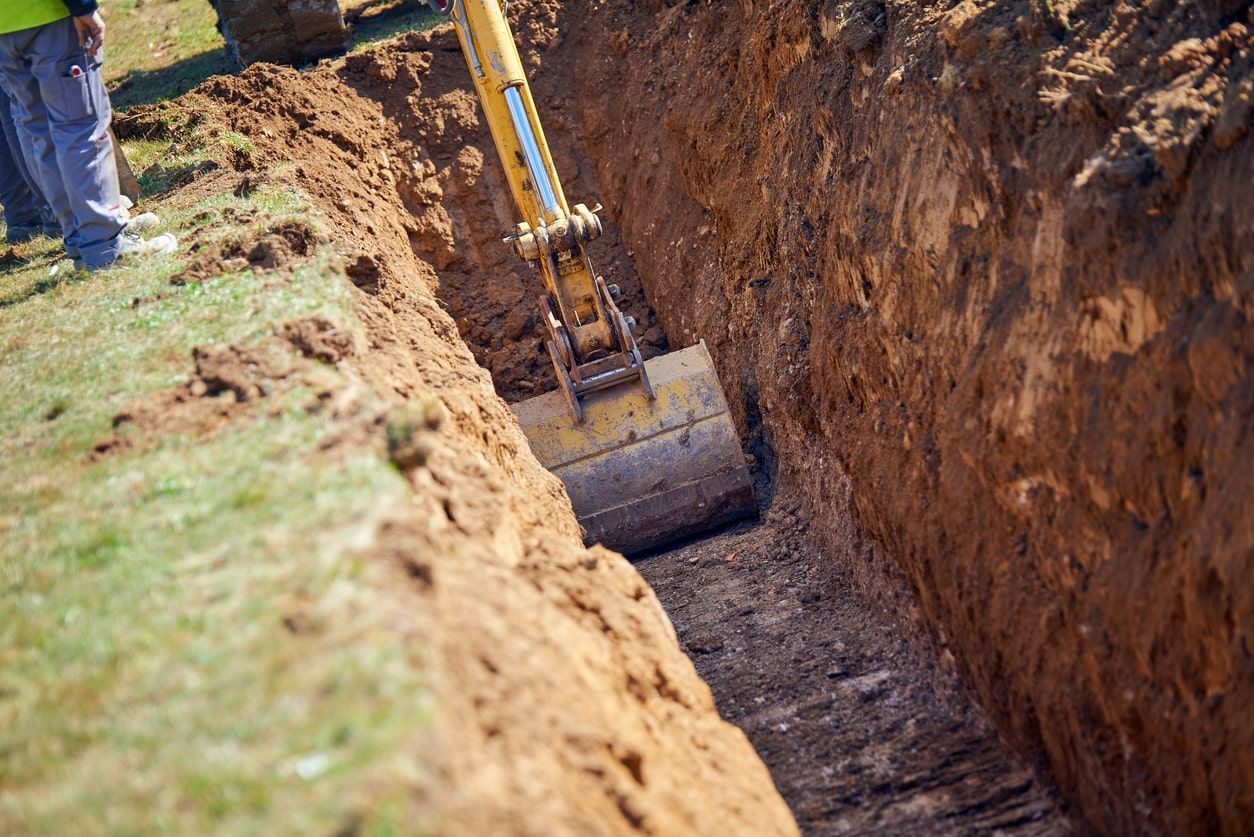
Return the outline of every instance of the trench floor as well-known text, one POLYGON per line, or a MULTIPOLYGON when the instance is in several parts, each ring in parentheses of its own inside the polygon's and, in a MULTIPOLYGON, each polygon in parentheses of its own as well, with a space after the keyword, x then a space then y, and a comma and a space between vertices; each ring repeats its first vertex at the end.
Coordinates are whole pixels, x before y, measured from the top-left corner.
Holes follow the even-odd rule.
POLYGON ((805 524, 786 512, 758 525, 733 529, 636 562, 669 613, 685 649, 713 691, 723 717, 742 728, 758 751, 805 834, 1069 834, 1075 830, 1064 812, 1030 770, 1002 744, 949 667, 909 644, 888 614, 871 608, 836 577, 819 575, 820 558, 808 543, 805 524))

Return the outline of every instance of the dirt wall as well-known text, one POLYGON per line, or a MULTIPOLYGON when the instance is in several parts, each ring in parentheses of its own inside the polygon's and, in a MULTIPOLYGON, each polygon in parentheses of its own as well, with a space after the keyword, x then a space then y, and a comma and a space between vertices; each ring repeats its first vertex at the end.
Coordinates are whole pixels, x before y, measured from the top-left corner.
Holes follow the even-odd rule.
MULTIPOLYGON (((709 691, 678 646, 673 629, 649 587, 620 555, 585 547, 561 484, 535 461, 516 422, 462 338, 451 310, 496 305, 507 315, 522 303, 524 278, 484 270, 496 262, 479 249, 512 223, 512 213, 496 227, 481 125, 452 33, 448 29, 409 37, 305 73, 258 64, 237 78, 213 79, 197 91, 190 107, 247 138, 231 171, 217 172, 203 190, 246 192, 266 185, 308 193, 332 226, 332 246, 358 290, 356 309, 366 335, 355 349, 321 357, 352 372, 360 389, 327 394, 327 403, 345 415, 345 437, 323 445, 387 446, 415 489, 410 504, 380 513, 386 520, 371 537, 370 557, 402 568, 395 601, 381 602, 425 671, 435 698, 427 727, 415 728, 413 807, 406 826, 427 833, 609 834, 630 833, 796 834, 790 814, 744 734, 719 718, 709 691), (453 237, 454 218, 464 233, 453 237)), ((215 265, 227 254, 203 251, 194 262, 215 265)), ((494 347, 476 347, 491 364, 494 347)))
POLYGON ((1006 737, 1042 764, 1098 828, 1109 833, 1242 833, 1254 819, 1254 658, 1254 514, 1254 375, 1254 222, 1250 3, 806 2, 606 2, 566 7, 583 127, 610 217, 618 222, 672 345, 708 341, 734 408, 762 463, 778 469, 778 490, 797 493, 832 531, 852 515, 869 542, 863 553, 829 552, 861 573, 867 590, 908 609, 894 578, 912 588, 919 618, 955 658, 1006 737))

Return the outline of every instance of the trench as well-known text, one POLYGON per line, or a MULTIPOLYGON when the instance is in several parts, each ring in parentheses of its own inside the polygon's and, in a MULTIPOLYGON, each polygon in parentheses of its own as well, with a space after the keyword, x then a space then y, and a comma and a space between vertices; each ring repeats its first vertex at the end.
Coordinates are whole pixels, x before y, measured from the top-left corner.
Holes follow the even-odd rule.
MULTIPOLYGON (((722 716, 743 730, 769 769, 775 783, 805 833, 1069 833, 1073 822, 1039 776, 1004 745, 956 673, 953 657, 936 653, 901 611, 867 595, 854 578, 841 574, 862 549, 850 521, 814 520, 797 494, 778 481, 782 464, 756 412, 753 382, 723 380, 728 392, 744 393, 742 440, 751 454, 762 518, 641 558, 635 567, 653 588, 677 631, 681 645, 712 691, 722 716)), ((215 95, 262 114, 254 125, 237 117, 237 126, 262 142, 289 142, 281 153, 302 161, 294 174, 342 230, 334 244, 348 260, 348 274, 362 291, 396 312, 414 304, 413 277, 428 281, 460 336, 505 402, 523 400, 553 387, 536 307, 540 281, 499 239, 513 224, 513 211, 451 32, 439 31, 403 37, 388 48, 351 56, 337 72, 302 78, 293 72, 261 69, 243 75, 243 84, 257 91, 251 100, 224 84, 215 95), (333 93, 340 111, 328 119, 324 99, 333 93)), ((525 54, 561 179, 571 202, 596 202, 599 181, 616 175, 587 155, 579 110, 561 80, 567 57, 542 29, 522 32, 525 54)), ((669 342, 611 208, 604 237, 592 246, 594 264, 623 291, 620 306, 637 320, 646 358, 683 345, 669 342)), ((675 245, 660 231, 643 243, 659 251, 675 245)))
MULTIPOLYGON (((833 537, 816 537, 803 504, 776 489, 774 452, 759 430, 751 430, 745 446, 752 453, 754 485, 760 504, 760 519, 704 534, 636 558, 633 564, 655 591, 675 627, 683 649, 712 690, 721 715, 747 734, 805 834, 1072 833, 1072 823, 1045 783, 1002 742, 955 672, 952 657, 938 658, 913 627, 859 590, 855 579, 839 574, 848 561, 827 556, 833 537)), ((525 362, 494 333, 495 320, 475 311, 482 304, 459 283, 464 273, 447 271, 439 299, 457 319, 468 346, 492 374, 497 392, 511 402, 552 388, 552 370, 539 348, 538 325, 523 338, 533 344, 525 362)), ((625 310, 656 330, 657 312, 651 307, 615 224, 605 239, 592 246, 598 264, 609 263, 606 276, 629 289, 625 310)), ((567 130, 550 132, 550 140, 580 166, 586 165, 567 130)), ((656 332, 645 348, 649 357, 667 350, 666 337, 656 332)), ((860 549, 852 537, 845 548, 860 549)), ((522 278, 510 274, 507 287, 522 278)))
MULTIPOLYGON (((751 459, 761 518, 660 550, 634 561, 672 619, 684 651, 713 692, 721 715, 748 735, 805 834, 870 833, 972 833, 1061 834, 1074 830, 1066 812, 1037 774, 1003 743, 957 674, 952 656, 939 656, 907 619, 861 591, 856 579, 840 573, 851 559, 832 560, 833 522, 811 520, 804 503, 778 481, 779 462, 753 402, 754 386, 727 389, 747 392, 742 442, 751 459)), ((536 305, 542 289, 537 275, 500 242, 502 231, 512 228, 513 213, 488 134, 474 117, 477 104, 466 92, 457 46, 446 39, 438 45, 423 84, 424 103, 410 99, 390 115, 402 137, 415 136, 431 163, 428 189, 401 189, 407 211, 420 219, 421 232, 408 236, 414 254, 437 269, 436 296, 501 397, 511 404, 555 388, 536 305), (441 131, 423 130, 438 119, 441 131)), ((580 114, 560 82, 566 55, 527 53, 546 132, 569 201, 597 203, 599 178, 617 174, 599 167, 584 148, 580 114)), ((590 247, 596 268, 623 290, 619 306, 639 323, 638 338, 646 359, 688 343, 670 341, 612 211, 604 214, 605 235, 590 247)), ((676 244, 661 232, 644 243, 659 252, 676 244)), ((850 534, 842 547, 852 554, 864 547, 850 534)), ((834 526, 847 534, 856 529, 848 520, 834 526)))
MULTIPOLYGON (((778 492, 769 470, 770 446, 754 444, 754 487, 761 504, 759 520, 708 533, 639 557, 633 563, 660 599, 677 632, 682 647, 713 692, 721 715, 747 734, 805 834, 998 833, 1035 835, 1072 833, 1073 825, 1049 789, 1000 739, 955 672, 953 657, 938 658, 893 611, 864 596, 854 579, 833 570, 847 562, 826 557, 832 538, 815 539, 803 505, 778 492)), ((498 394, 529 394, 551 388, 551 369, 542 354, 527 376, 510 377, 515 366, 501 366, 502 343, 482 340, 476 321, 468 318, 466 298, 441 299, 459 318, 469 347, 492 371, 498 394)), ((631 261, 613 234, 596 250, 618 249, 611 262, 630 271, 631 261)), ((654 317, 646 296, 638 290, 627 310, 638 316, 654 317)), ((652 356, 667 344, 661 339, 648 346, 652 356)))

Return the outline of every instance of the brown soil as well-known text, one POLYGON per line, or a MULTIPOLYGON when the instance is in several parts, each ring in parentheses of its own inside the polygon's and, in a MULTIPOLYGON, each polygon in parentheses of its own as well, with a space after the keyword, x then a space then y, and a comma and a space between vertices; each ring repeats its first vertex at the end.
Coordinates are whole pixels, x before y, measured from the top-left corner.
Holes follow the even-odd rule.
POLYGON ((925 628, 941 652, 952 653, 999 730, 1051 774, 1097 828, 1110 833, 1247 833, 1254 818, 1254 514, 1254 375, 1254 243, 1251 4, 1237 0, 1199 3, 851 2, 706 4, 607 0, 591 15, 572 5, 563 20, 580 92, 579 111, 601 189, 674 344, 706 339, 743 429, 778 470, 777 490, 804 501, 826 546, 815 560, 925 628), (867 545, 846 549, 850 530, 867 545))
MULTIPOLYGON (((377 50, 348 59, 344 79, 360 90, 378 91, 383 111, 396 133, 396 146, 383 152, 411 164, 390 168, 409 249, 437 271, 439 300, 453 318, 479 364, 490 372, 498 394, 511 402, 554 388, 553 369, 543 346, 538 302, 543 290, 538 274, 519 261, 500 239, 516 222, 490 136, 482 122, 455 39, 447 31, 435 37, 415 36, 393 49, 377 50)), ((611 221, 596 249, 598 269, 622 289, 621 308, 638 322, 646 358, 667 345, 647 303, 633 264, 623 248, 618 227, 611 221)), ((545 88, 556 84, 537 86, 545 112, 545 127, 565 190, 571 197, 595 194, 595 175, 576 144, 577 128, 563 94, 548 94, 545 88)), ((531 18, 523 36, 542 47, 553 42, 552 15, 531 18)), ((533 76, 544 67, 544 52, 529 51, 525 60, 533 76)), ((370 220, 378 222, 370 202, 370 220)))
POLYGON ((682 644, 713 691, 723 717, 742 727, 766 763, 805 834, 1069 834, 1074 829, 1030 769, 1009 754, 980 710, 962 690, 950 656, 939 660, 908 639, 911 632, 896 616, 861 597, 849 577, 834 577, 824 572, 802 511, 778 502, 764 525, 703 540, 637 564, 674 622, 682 644))
MULTIPOLYGON (((409 36, 388 49, 349 57, 306 74, 259 64, 237 78, 213 79, 196 94, 208 118, 249 136, 258 150, 243 171, 211 173, 187 190, 223 189, 260 178, 310 194, 331 223, 333 249, 343 257, 366 336, 361 345, 345 344, 335 323, 299 322, 279 330, 296 362, 334 362, 358 383, 328 396, 346 428, 335 444, 386 448, 414 485, 412 500, 387 512, 371 553, 396 570, 395 601, 381 602, 426 673, 437 700, 430 731, 416 731, 413 747, 424 774, 415 784, 411 824, 419 830, 447 833, 702 833, 791 834, 797 827, 744 734, 719 718, 710 693, 676 643, 674 631, 651 590, 623 558, 600 548, 586 549, 560 483, 539 466, 476 354, 498 374, 504 391, 524 395, 552 374, 536 357, 535 282, 504 257, 499 237, 513 217, 489 198, 499 187, 450 32, 409 36), (507 319, 514 338, 493 343, 507 319), (459 318, 475 352, 467 347, 450 312, 459 318)), ((249 386, 225 364, 196 376, 225 391, 249 386)), ((619 271, 642 324, 649 320, 627 270, 619 271)), ((233 256, 207 247, 206 258, 233 256)), ((233 257, 253 259, 253 247, 233 257)))
MULTIPOLYGON (((186 384, 154 393, 120 411, 113 419, 114 434, 93 446, 92 458, 102 459, 124 450, 143 449, 159 444, 163 436, 178 434, 201 439, 237 421, 249 407, 280 391, 287 391, 311 382, 308 366, 300 364, 281 340, 273 340, 253 347, 217 346, 197 347, 193 356, 195 371, 186 384)), ((285 324, 285 330, 299 327, 297 322, 285 324)))
MULTIPOLYGON (((728 716, 747 730, 807 830, 1065 832, 1069 820, 991 731, 994 726, 1081 806, 1069 819, 1109 832, 1239 831, 1254 818, 1251 626, 1251 482, 1253 217, 1244 188, 1251 166, 1249 3, 1131 6, 963 2, 955 7, 865 2, 703 4, 612 0, 596 5, 521 0, 510 5, 565 186, 572 199, 610 204, 596 260, 641 325, 648 353, 705 338, 759 468, 760 499, 772 509, 766 528, 689 546, 645 563, 728 716), (987 710, 992 727, 960 688, 960 674, 987 710)), ((413 744, 433 780, 414 794, 414 821, 430 831, 546 833, 791 833, 796 826, 742 733, 721 720, 652 590, 619 555, 584 547, 560 484, 537 465, 505 404, 552 386, 535 313, 539 282, 499 241, 515 220, 452 33, 445 27, 300 73, 262 65, 198 91, 205 116, 249 136, 258 152, 196 175, 184 192, 256 188, 263 179, 309 193, 328 219, 367 334, 357 346, 333 323, 295 323, 275 337, 300 364, 337 363, 358 387, 329 395, 346 428, 338 443, 387 449, 415 487, 412 502, 388 511, 373 552, 399 574, 391 609, 439 697, 435 724, 413 744)), ((251 265, 279 270, 317 244, 276 230, 270 240, 205 252, 201 272, 251 265)), ((219 348, 196 378, 254 395, 219 348)))

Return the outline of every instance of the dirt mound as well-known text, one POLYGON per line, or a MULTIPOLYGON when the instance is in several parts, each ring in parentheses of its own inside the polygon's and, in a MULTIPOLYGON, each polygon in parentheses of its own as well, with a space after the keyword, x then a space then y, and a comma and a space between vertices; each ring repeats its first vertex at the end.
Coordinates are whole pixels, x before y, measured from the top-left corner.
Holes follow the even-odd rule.
POLYGON ((323 317, 314 317, 289 321, 281 326, 279 334, 301 352, 304 356, 328 363, 335 363, 355 354, 356 347, 351 333, 337 324, 323 317))
POLYGON ((565 18, 582 119, 602 189, 675 344, 707 340, 744 429, 779 463, 779 491, 803 497, 836 544, 851 514, 871 543, 847 559, 865 587, 908 611, 911 591, 942 649, 952 651, 1004 733, 1047 768, 1098 827, 1111 833, 1243 832, 1254 817, 1254 672, 1250 649, 1254 612, 1254 448, 1250 444, 1254 405, 1254 226, 1250 3, 813 3, 808 14, 779 14, 779 3, 687 4, 609 0, 593 16, 573 7, 565 18))
MULTIPOLYGON (((255 271, 291 270, 309 262, 322 244, 326 243, 324 236, 304 223, 296 221, 282 221, 237 240, 219 241, 214 231, 217 221, 227 220, 239 223, 250 223, 255 213, 227 207, 223 212, 207 211, 197 219, 201 226, 189 236, 188 250, 193 259, 170 281, 176 285, 198 283, 221 275, 251 269, 255 271)), ((225 173, 200 186, 201 190, 209 193, 229 182, 249 183, 247 176, 241 179, 225 173)))
POLYGON ((287 391, 309 381, 297 359, 276 339, 255 347, 217 346, 198 347, 193 351, 194 373, 185 384, 153 393, 116 414, 113 419, 114 434, 93 446, 93 458, 102 459, 122 451, 159 445, 165 435, 182 435, 201 438, 228 426, 245 412, 247 407, 279 391, 287 391))
MULTIPOLYGON (((262 65, 247 72, 251 86, 220 78, 201 88, 212 100, 231 104, 230 123, 257 144, 258 153, 272 160, 297 159, 288 152, 294 146, 312 145, 324 152, 300 156, 293 181, 309 185, 341 224, 336 249, 349 259, 349 273, 371 292, 379 292, 398 257, 414 255, 435 270, 439 299, 503 398, 512 402, 555 387, 538 314, 543 288, 538 276, 501 244, 502 234, 516 223, 490 136, 478 116, 477 103, 451 30, 405 36, 387 47, 350 56, 336 74, 310 74, 288 100, 265 88, 267 79, 290 88, 296 72, 262 65), (369 96, 373 109, 367 112, 349 98, 369 96)), ((621 308, 638 322, 643 353, 649 358, 667 346, 615 225, 609 222, 596 250, 596 266, 622 289, 621 308)), ((536 87, 546 109, 546 129, 567 194, 594 198, 596 177, 578 149, 578 127, 563 93, 548 93, 543 82, 536 87)), ((551 41, 539 21, 530 35, 543 44, 551 41)), ((533 71, 541 66, 540 52, 530 51, 525 59, 533 71)), ((137 118, 134 130, 142 132, 144 120, 137 118)), ((551 85, 561 90, 560 76, 551 85)))
MULTIPOLYGON (((530 313, 539 291, 536 279, 517 269, 499 239, 514 217, 491 197, 502 194, 451 31, 407 36, 389 48, 361 54, 305 74, 260 64, 234 79, 215 79, 199 90, 209 117, 245 135, 256 149, 248 166, 266 168, 278 184, 309 193, 332 224, 332 248, 344 258, 366 335, 350 352, 328 329, 310 322, 283 329, 283 336, 306 353, 349 370, 367 390, 357 423, 370 431, 359 443, 388 447, 413 486, 412 504, 389 515, 370 553, 403 568, 411 583, 399 590, 397 629, 425 668, 437 697, 430 734, 415 732, 415 756, 423 776, 409 821, 427 830, 466 833, 795 833, 795 825, 744 735, 719 719, 708 689, 679 649, 669 622, 651 590, 624 559, 602 549, 585 549, 561 484, 536 463, 512 415, 475 359, 490 367, 507 394, 537 392, 551 374, 540 357, 538 324, 530 313)), ((558 150, 564 175, 591 189, 585 164, 558 150)), ((638 320, 651 322, 631 275, 619 275, 638 320)), ((573 143, 558 126, 553 134, 559 150, 573 143)), ((539 17, 552 25, 551 6, 539 17)))

